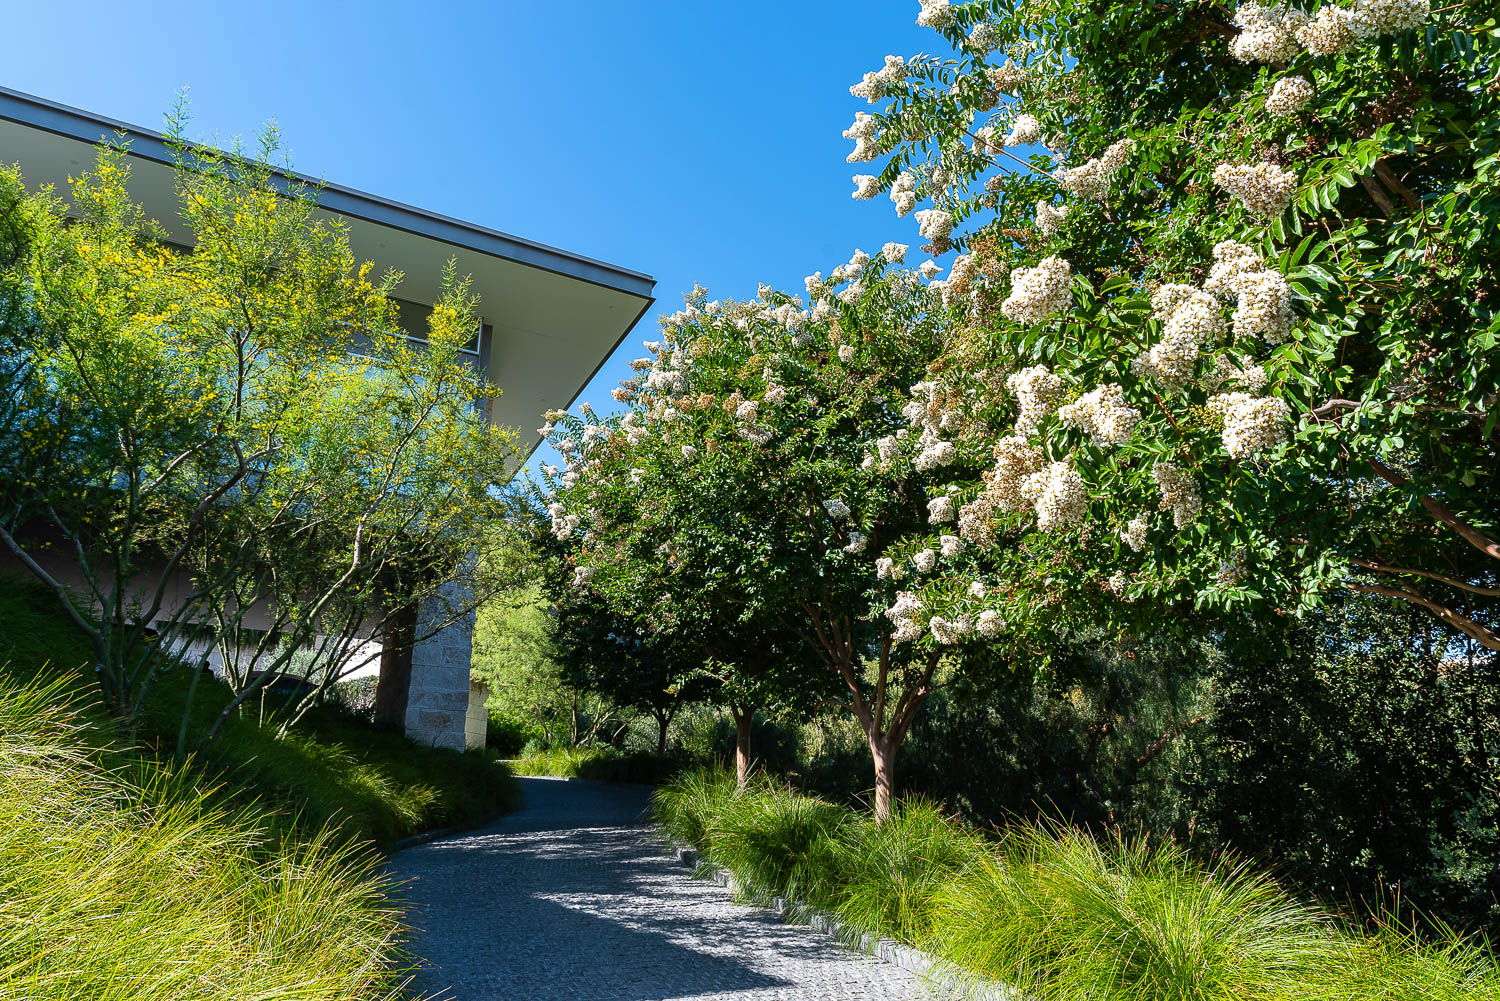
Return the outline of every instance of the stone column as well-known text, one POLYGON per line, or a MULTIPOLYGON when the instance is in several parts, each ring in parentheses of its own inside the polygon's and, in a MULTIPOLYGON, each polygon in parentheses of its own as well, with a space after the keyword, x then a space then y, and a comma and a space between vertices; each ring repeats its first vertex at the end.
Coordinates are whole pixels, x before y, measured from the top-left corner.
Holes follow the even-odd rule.
POLYGON ((440 596, 424 601, 419 610, 415 636, 427 636, 412 647, 410 680, 405 717, 405 732, 409 739, 423 744, 457 750, 483 746, 485 733, 482 723, 474 740, 469 720, 476 696, 482 714, 485 697, 483 686, 471 684, 470 675, 474 613, 468 612, 430 636, 434 624, 452 618, 451 609, 465 603, 467 596, 455 590, 446 589, 440 596))

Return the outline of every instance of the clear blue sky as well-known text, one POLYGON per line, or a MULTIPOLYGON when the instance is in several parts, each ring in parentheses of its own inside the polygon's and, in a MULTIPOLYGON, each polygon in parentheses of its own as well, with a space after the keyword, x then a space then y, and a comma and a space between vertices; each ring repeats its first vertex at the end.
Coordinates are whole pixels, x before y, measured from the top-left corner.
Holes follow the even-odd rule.
POLYGON ((15 4, 5 14, 9 36, 0 84, 154 129, 180 86, 190 85, 193 138, 249 136, 269 117, 279 121, 298 171, 652 274, 657 279, 657 303, 581 397, 603 412, 614 405, 607 394, 655 330, 655 316, 681 308, 680 294, 698 280, 719 297, 753 296, 760 281, 800 292, 803 275, 845 261, 856 245, 871 253, 889 239, 918 246, 914 221, 897 219, 888 200, 855 202, 849 177, 869 165, 848 165, 842 131, 864 105, 847 88, 886 56, 946 47, 934 32, 915 26, 917 0, 762 2, 503 2, 351 3, 272 0, 256 4, 75 2, 15 4))

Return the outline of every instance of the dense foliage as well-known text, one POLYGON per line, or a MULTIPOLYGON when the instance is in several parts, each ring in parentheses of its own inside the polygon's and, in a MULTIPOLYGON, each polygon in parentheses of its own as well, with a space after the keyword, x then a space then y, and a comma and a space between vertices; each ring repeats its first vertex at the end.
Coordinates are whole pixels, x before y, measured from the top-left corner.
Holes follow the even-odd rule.
POLYGON ((343 225, 318 214, 315 193, 289 185, 271 165, 276 136, 269 134, 258 159, 176 144, 176 242, 130 200, 130 159, 123 148, 103 148, 91 170, 73 179, 66 203, 52 191, 28 193, 14 169, 0 170, 0 206, 7 209, 0 268, 0 319, 7 348, 0 389, 0 545, 46 585, 93 644, 99 684, 114 714, 134 725, 160 671, 177 655, 207 658, 216 649, 239 704, 311 650, 330 685, 385 617, 425 598, 463 595, 474 582, 473 542, 497 506, 489 485, 502 481, 513 435, 491 426, 473 402, 494 392, 460 353, 476 325, 467 285, 450 273, 420 348, 402 330, 393 294, 400 275, 374 279, 353 257, 343 225))

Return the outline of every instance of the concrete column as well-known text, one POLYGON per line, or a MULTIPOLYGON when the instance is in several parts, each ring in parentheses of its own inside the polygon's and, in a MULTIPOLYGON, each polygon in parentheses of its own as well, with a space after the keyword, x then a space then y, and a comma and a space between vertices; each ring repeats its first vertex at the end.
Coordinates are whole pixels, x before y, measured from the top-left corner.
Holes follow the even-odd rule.
MULTIPOLYGON (((474 613, 469 612, 427 638, 419 641, 412 647, 410 680, 405 717, 405 732, 409 738, 419 743, 458 750, 484 746, 485 730, 482 719, 477 728, 477 742, 472 718, 476 696, 481 717, 484 711, 485 692, 482 685, 471 684, 470 675, 474 613)), ((424 636, 432 630, 434 624, 453 617, 450 609, 465 603, 467 596, 454 589, 446 589, 441 595, 423 602, 419 610, 415 636, 424 636)))

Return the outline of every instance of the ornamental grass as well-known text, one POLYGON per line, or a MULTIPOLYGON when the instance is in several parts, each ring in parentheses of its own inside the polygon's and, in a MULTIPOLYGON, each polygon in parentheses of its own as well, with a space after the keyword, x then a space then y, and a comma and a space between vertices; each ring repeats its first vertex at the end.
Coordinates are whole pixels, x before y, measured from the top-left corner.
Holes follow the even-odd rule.
POLYGON ((667 838, 697 846, 708 862, 733 872, 750 898, 785 896, 838 916, 850 930, 904 941, 942 959, 958 977, 1001 983, 1041 1001, 1500 1001, 1500 964, 1488 946, 1443 930, 1422 935, 1389 913, 1376 914, 1372 932, 1296 899, 1252 863, 1227 855, 1201 863, 1176 844, 1114 835, 1099 836, 1060 824, 1018 824, 991 838, 966 828, 923 800, 900 802, 887 823, 758 776, 742 791, 730 775, 700 770, 684 774, 655 794, 654 815, 667 838))
POLYGON ((301 841, 272 839, 254 810, 219 807, 191 770, 139 760, 114 771, 103 766, 79 715, 58 685, 21 684, 0 676, 0 999, 126 1001, 163 998, 250 1001, 339 998, 382 999, 403 996, 402 922, 387 898, 388 883, 376 868, 377 858, 323 833, 301 841))

